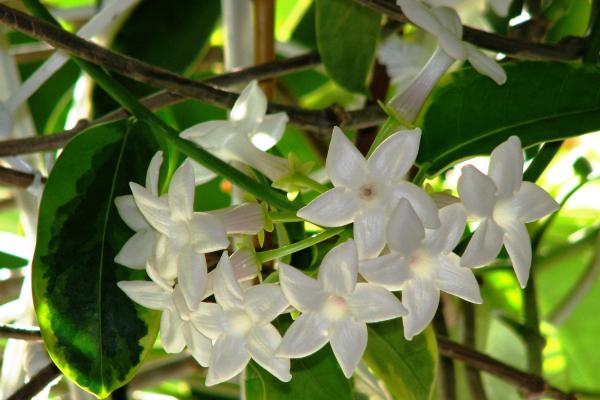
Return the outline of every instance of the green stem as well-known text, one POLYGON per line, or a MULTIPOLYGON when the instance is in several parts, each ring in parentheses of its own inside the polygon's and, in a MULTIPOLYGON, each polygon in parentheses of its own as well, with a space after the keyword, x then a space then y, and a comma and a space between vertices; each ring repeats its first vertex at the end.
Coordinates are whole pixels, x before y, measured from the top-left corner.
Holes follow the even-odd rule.
POLYGON ((256 253, 258 260, 262 263, 266 262, 292 254, 322 242, 330 238, 338 235, 345 230, 345 226, 337 228, 329 229, 300 241, 275 249, 256 253))
MULTIPOLYGON (((151 126, 155 132, 170 142, 180 151, 197 162, 240 187, 246 191, 278 208, 295 212, 298 208, 284 196, 260 184, 203 149, 190 142, 179 137, 178 132, 140 103, 126 88, 100 68, 93 64, 74 58, 72 59, 104 90, 123 107, 133 115, 151 126)), ((60 26, 44 6, 37 0, 23 0, 24 3, 34 15, 56 25, 60 26)))
POLYGON ((304 221, 304 220, 296 215, 296 212, 270 212, 269 217, 273 223, 280 223, 299 222, 304 221))
POLYGON ((413 180, 413 183, 418 186, 422 185, 427 175, 429 167, 432 164, 428 162, 422 164, 413 180))
POLYGON ((330 189, 327 186, 320 183, 305 175, 299 174, 294 174, 294 182, 300 185, 319 193, 322 193, 330 189))

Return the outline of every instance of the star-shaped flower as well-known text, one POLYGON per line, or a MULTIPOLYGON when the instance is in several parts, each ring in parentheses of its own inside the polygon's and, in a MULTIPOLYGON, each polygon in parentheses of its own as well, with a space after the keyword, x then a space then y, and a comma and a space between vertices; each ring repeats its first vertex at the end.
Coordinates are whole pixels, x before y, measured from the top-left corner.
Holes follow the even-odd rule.
MULTIPOLYGON (((237 161, 253 167, 274 181, 285 175, 288 170, 288 163, 286 159, 274 156, 264 152, 272 147, 282 138, 288 118, 287 114, 282 112, 267 115, 267 99, 256 81, 252 81, 245 88, 231 110, 229 121, 209 121, 195 125, 183 131, 180 136, 193 142, 225 161, 237 161)), ((215 177, 215 174, 193 161, 197 183, 206 182, 215 177)))
MULTIPOLYGON (((197 312, 198 308, 190 308, 183 296, 181 288, 178 284, 173 287, 151 281, 121 281, 116 284, 125 292, 127 296, 137 303, 147 308, 162 311, 160 329, 161 343, 167 353, 180 353, 186 345, 196 360, 203 366, 208 366, 212 345, 211 341, 195 328, 191 321, 192 316, 197 312)), ((198 285, 198 290, 202 290, 202 281, 193 282, 198 285)), ((155 267, 151 260, 149 268, 152 272, 155 267)))
POLYGON ((372 260, 368 260, 360 262, 360 273, 369 282, 380 285, 392 291, 402 290, 402 303, 408 311, 408 315, 404 318, 404 335, 409 340, 424 329, 432 321, 438 306, 441 290, 474 303, 482 303, 477 282, 470 268, 461 267, 459 257, 452 251, 460 240, 466 221, 466 216, 460 204, 455 204, 445 207, 439 211, 441 226, 437 229, 425 229, 416 213, 408 201, 401 200, 391 216, 387 231, 389 253, 372 260))
POLYGON ((406 90, 400 93, 390 102, 390 106, 405 120, 411 123, 415 120, 422 106, 432 89, 442 76, 456 60, 468 60, 476 71, 487 76, 500 85, 504 84, 506 80, 506 75, 503 69, 492 59, 488 57, 474 46, 461 40, 463 32, 462 23, 456 11, 449 7, 431 7, 419 0, 396 0, 407 18, 416 25, 437 37, 439 46, 420 73, 406 90))
POLYGON ((284 294, 293 307, 303 313, 287 330, 277 353, 282 356, 294 358, 302 357, 312 354, 329 342, 345 376, 351 377, 363 354, 367 344, 367 330, 366 323, 385 321, 405 315, 406 311, 398 299, 387 290, 380 286, 368 283, 357 283, 358 265, 358 257, 355 243, 351 239, 327 252, 320 267, 317 281, 311 278, 300 271, 286 264, 280 263, 280 283, 284 294))
POLYGON ((352 223, 359 256, 361 259, 377 257, 385 245, 385 228, 389 215, 400 198, 404 198, 408 200, 421 218, 425 227, 434 228, 440 225, 434 201, 420 188, 404 179, 406 174, 416 159, 421 133, 420 129, 396 132, 379 145, 367 161, 339 128, 335 127, 326 160, 326 169, 334 188, 322 194, 306 206, 299 210, 297 215, 313 223, 328 227, 337 227, 352 223))
POLYGON ((511 136, 508 140, 496 147, 492 152, 487 176, 471 165, 464 167, 458 182, 458 191, 463 204, 469 214, 480 222, 461 259, 462 265, 472 267, 481 266, 489 263, 500 253, 503 243, 508 253, 520 285, 524 288, 528 279, 532 255, 530 240, 525 224, 541 218, 557 210, 559 205, 542 188, 531 182, 522 182, 524 160, 520 139, 516 136, 511 136))
POLYGON ((289 359, 274 355, 282 339, 278 331, 270 322, 288 307, 288 303, 284 297, 279 286, 274 284, 260 284, 243 290, 239 285, 226 252, 224 252, 217 266, 217 274, 214 281, 214 292, 217 303, 202 303, 198 313, 192 315, 192 321, 199 330, 214 342, 206 382, 207 386, 218 384, 234 377, 244 369, 251 358, 268 371, 279 379, 286 382, 291 379, 289 359))

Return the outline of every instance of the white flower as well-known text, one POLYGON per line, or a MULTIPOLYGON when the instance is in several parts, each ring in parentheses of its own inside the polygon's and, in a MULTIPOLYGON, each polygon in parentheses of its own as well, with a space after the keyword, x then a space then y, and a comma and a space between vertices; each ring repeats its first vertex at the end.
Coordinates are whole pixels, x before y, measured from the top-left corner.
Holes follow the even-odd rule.
POLYGON ((413 36, 419 35, 418 38, 407 38, 404 36, 393 35, 383 42, 377 52, 378 61, 385 66, 392 83, 396 83, 401 87, 406 87, 405 83, 409 83, 422 69, 433 51, 433 47, 429 45, 433 36, 423 32, 415 30, 413 36))
MULTIPOLYGON (((138 209, 132 195, 124 195, 115 198, 115 204, 121 218, 130 228, 136 232, 125 244, 115 258, 115 262, 128 267, 136 269, 143 269, 147 261, 154 253, 158 236, 158 232, 150 226, 138 209)), ((162 152, 158 151, 153 157, 148 168, 146 178, 146 188, 152 196, 159 197, 158 186, 160 166, 162 163, 162 152)))
POLYGON ((462 24, 460 18, 454 9, 447 7, 430 7, 418 0, 397 0, 397 4, 401 7, 404 14, 411 22, 437 37, 439 46, 429 60, 421 72, 407 89, 397 95, 390 103, 391 107, 398 112, 400 116, 409 122, 414 122, 422 106, 432 89, 442 76, 456 60, 468 60, 476 71, 493 79, 499 85, 506 83, 506 74, 497 62, 488 57, 474 46, 461 40, 463 31, 462 24))
POLYGON ((471 270, 460 266, 459 257, 452 251, 460 240, 466 221, 466 216, 460 203, 445 207, 439 211, 441 226, 437 229, 424 229, 419 218, 408 201, 401 200, 392 215, 387 228, 388 246, 390 253, 371 260, 361 261, 360 266, 360 273, 369 282, 380 285, 392 291, 402 290, 402 303, 408 311, 408 315, 404 318, 404 335, 409 340, 424 329, 432 321, 438 306, 441 290, 474 303, 482 303, 477 282, 471 270))
POLYGON ((217 267, 217 274, 214 281, 214 290, 217 303, 202 303, 198 313, 192 314, 192 321, 203 334, 213 340, 214 344, 205 385, 211 386, 233 378, 243 370, 251 358, 268 371, 279 379, 286 382, 291 379, 289 359, 274 355, 282 339, 278 331, 270 322, 287 308, 288 304, 277 284, 260 284, 243 290, 238 283, 226 252, 224 252, 217 267))
MULTIPOLYGON (((191 321, 192 316, 205 304, 201 302, 198 307, 190 308, 182 293, 181 288, 178 284, 173 288, 169 286, 160 285, 153 281, 121 281, 116 284, 135 302, 147 308, 162 311, 160 329, 161 343, 167 353, 180 353, 186 345, 196 360, 203 366, 208 366, 212 345, 211 341, 196 329, 191 321)), ((202 286, 202 281, 197 281, 198 286, 202 286)))
MULTIPOLYGON (((225 161, 237 161, 250 166, 258 170, 274 181, 285 175, 288 171, 288 163, 286 159, 274 156, 264 152, 276 144, 282 138, 288 118, 284 112, 267 115, 267 99, 256 81, 252 81, 245 88, 231 110, 229 121, 209 121, 195 125, 183 131, 180 136, 193 142, 225 161)), ((215 174, 193 161, 194 170, 196 174, 196 183, 206 182, 215 177, 215 174)))
POLYGON ((406 198, 417 212, 426 227, 434 228, 440 225, 433 200, 420 188, 404 179, 406 174, 416 159, 421 134, 420 129, 396 132, 379 145, 367 161, 339 128, 335 126, 326 161, 326 169, 334 188, 322 194, 306 206, 299 210, 297 215, 313 223, 329 227, 335 227, 353 223, 354 235, 360 259, 376 257, 385 245, 385 225, 390 214, 400 198, 406 198))
POLYGON ((280 263, 280 283, 284 294, 292 306, 303 313, 287 330, 277 353, 282 356, 296 358, 312 354, 329 342, 345 376, 350 378, 361 358, 367 345, 367 330, 366 323, 378 322, 392 319, 405 315, 406 311, 398 299, 387 290, 380 286, 368 283, 357 283, 358 259, 355 243, 351 239, 327 253, 320 267, 317 280, 310 278, 300 271, 286 264, 280 263))
POLYGON ((472 267, 486 265, 497 256, 504 244, 512 262, 516 275, 521 286, 525 287, 528 279, 532 256, 530 240, 525 224, 541 218, 557 210, 559 205, 541 188, 532 182, 522 182, 524 160, 520 139, 516 136, 511 136, 508 140, 495 148, 492 152, 487 176, 471 165, 464 167, 458 182, 458 190, 461 200, 469 214, 480 222, 461 259, 462 265, 472 267))

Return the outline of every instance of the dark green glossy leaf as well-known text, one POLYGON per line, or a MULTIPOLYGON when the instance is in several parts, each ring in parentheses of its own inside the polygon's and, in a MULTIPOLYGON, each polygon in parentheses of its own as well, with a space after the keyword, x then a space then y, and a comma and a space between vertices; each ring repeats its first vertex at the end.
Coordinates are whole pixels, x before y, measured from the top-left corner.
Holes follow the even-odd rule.
POLYGON ((503 65, 508 77, 507 84, 500 86, 469 68, 450 74, 443 79, 428 100, 417 122, 423 131, 417 164, 431 163, 427 169, 430 175, 438 173, 458 161, 477 155, 488 154, 499 144, 512 135, 519 136, 524 147, 548 141, 554 141, 600 129, 600 70, 585 65, 554 62, 514 62, 503 65))
MULTIPOLYGON (((117 51, 160 67, 179 73, 189 72, 195 66, 196 62, 208 47, 211 34, 219 21, 220 13, 220 0, 205 0, 199 1, 177 0, 154 0, 141 2, 127 19, 115 37, 111 47, 117 51)), ((108 95, 101 91, 95 91, 94 95, 96 115, 101 115, 114 109, 116 105, 108 95)), ((127 88, 139 97, 149 94, 157 89, 129 79, 120 78, 127 88)))
POLYGON ((289 383, 283 383, 252 361, 246 369, 247 376, 245 384, 247 400, 309 399, 314 400, 349 400, 353 398, 351 381, 345 378, 329 345, 309 357, 293 360, 291 369, 292 379, 289 383))
POLYGON ((95 127, 79 135, 67 145, 48 178, 40 207, 38 235, 33 267, 33 292, 37 318, 50 356, 64 374, 88 391, 103 397, 130 380, 155 340, 158 328, 158 313, 134 304, 115 284, 122 280, 143 279, 145 273, 118 265, 112 260, 132 233, 119 216, 113 201, 116 196, 130 193, 129 181, 143 182, 148 164, 157 147, 147 126, 140 123, 134 125, 127 120, 95 127))
POLYGON ((437 362, 438 358, 437 347, 433 330, 429 327, 421 334, 408 341, 404 339, 402 322, 401 318, 389 321, 368 325, 369 338, 367 348, 365 352, 364 359, 376 376, 382 380, 393 397, 399 400, 425 400, 430 398, 432 394, 436 377, 437 362))
POLYGON ((317 43, 323 64, 334 81, 341 86, 351 91, 366 93, 366 83, 374 58, 379 35, 381 15, 374 11, 351 0, 315 0, 316 10, 316 23, 317 43))
POLYGON ((28 260, 22 258, 5 252, 0 251, 0 268, 16 269, 24 267, 28 264, 28 260))

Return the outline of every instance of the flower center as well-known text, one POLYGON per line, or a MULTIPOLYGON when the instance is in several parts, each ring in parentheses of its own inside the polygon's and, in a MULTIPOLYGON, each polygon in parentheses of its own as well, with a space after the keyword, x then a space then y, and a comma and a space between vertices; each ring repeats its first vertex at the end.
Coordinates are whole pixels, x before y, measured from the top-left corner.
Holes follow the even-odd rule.
POLYGON ((347 302, 343 297, 336 295, 332 295, 326 300, 323 308, 323 312, 326 318, 332 321, 336 321, 341 319, 345 317, 348 311, 348 306, 347 302))
POLYGON ((493 220, 502 226, 510 222, 515 218, 513 206, 512 208, 510 202, 511 201, 501 200, 496 203, 493 212, 493 220))
POLYGON ((361 186, 358 191, 361 199, 369 201, 369 200, 373 200, 376 196, 377 192, 375 187, 372 183, 368 183, 361 186))
POLYGON ((234 335, 244 335, 252 328, 253 324, 251 319, 247 313, 244 310, 239 309, 235 310, 228 311, 228 322, 229 332, 234 335))

